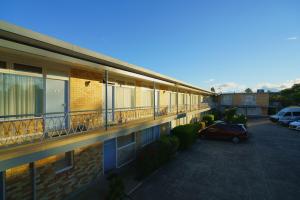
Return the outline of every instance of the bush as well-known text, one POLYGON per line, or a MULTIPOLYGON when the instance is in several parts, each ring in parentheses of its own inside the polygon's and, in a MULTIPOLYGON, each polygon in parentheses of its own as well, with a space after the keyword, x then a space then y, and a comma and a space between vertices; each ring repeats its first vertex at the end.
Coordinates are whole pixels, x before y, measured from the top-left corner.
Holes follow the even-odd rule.
POLYGON ((178 126, 173 129, 172 130, 172 134, 179 138, 179 149, 182 150, 189 148, 196 140, 198 135, 198 131, 199 131, 201 127, 200 123, 196 123, 194 124, 190 124, 178 126))
POLYGON ((226 109, 225 111, 225 115, 224 120, 228 123, 242 124, 246 125, 247 121, 247 117, 245 115, 241 114, 236 114, 237 110, 237 108, 229 108, 231 109, 226 109))
POLYGON ((233 119, 231 123, 240 124, 242 124, 246 125, 247 121, 247 117, 245 115, 241 114, 239 115, 235 115, 233 118, 233 119))
POLYGON ((118 200, 122 198, 124 196, 125 192, 125 187, 122 179, 118 174, 114 173, 108 176, 109 184, 109 190, 108 195, 106 199, 109 200, 118 200))
POLYGON ((137 173, 137 177, 138 179, 142 179, 157 169, 163 164, 170 160, 175 153, 177 152, 179 145, 179 141, 177 137, 173 136, 162 136, 159 140, 153 143, 148 145, 141 150, 138 155, 136 161, 137 173))
POLYGON ((214 109, 211 110, 211 114, 214 116, 214 120, 220 120, 222 117, 222 112, 219 110, 214 108, 214 109))
POLYGON ((203 116, 202 121, 204 121, 208 126, 213 124, 214 120, 214 115, 210 114, 203 116))

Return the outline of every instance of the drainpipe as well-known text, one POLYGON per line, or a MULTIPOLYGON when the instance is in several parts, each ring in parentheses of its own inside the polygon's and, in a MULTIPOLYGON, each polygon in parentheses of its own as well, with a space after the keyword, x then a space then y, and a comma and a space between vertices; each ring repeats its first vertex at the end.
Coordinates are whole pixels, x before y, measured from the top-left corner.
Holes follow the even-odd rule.
POLYGON ((109 129, 108 128, 108 102, 107 104, 108 100, 108 72, 109 71, 105 70, 105 130, 109 129))

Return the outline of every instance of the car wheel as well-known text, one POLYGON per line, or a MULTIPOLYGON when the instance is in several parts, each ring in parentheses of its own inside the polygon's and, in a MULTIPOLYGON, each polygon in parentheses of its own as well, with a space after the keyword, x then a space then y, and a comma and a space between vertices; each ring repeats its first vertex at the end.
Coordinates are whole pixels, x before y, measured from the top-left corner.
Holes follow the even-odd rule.
POLYGON ((233 137, 232 140, 233 143, 236 144, 240 142, 240 141, 239 137, 233 137))

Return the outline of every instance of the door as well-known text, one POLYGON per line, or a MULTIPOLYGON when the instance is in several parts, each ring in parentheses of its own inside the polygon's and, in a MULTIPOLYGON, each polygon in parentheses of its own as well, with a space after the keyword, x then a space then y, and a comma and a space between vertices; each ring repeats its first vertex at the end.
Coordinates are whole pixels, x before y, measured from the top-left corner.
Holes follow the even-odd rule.
POLYGON ((158 126, 153 127, 154 136, 155 140, 159 139, 160 137, 160 125, 156 125, 158 126))
POLYGON ((68 120, 68 116, 67 114, 68 108, 67 104, 68 100, 67 98, 68 96, 67 87, 68 89, 67 81, 64 80, 46 79, 46 131, 51 131, 60 130, 66 128, 68 120))
MULTIPOLYGON (((108 118, 108 124, 111 124, 114 120, 115 104, 114 106, 115 101, 114 103, 115 96, 114 91, 114 86, 112 85, 108 85, 107 88, 107 109, 108 115, 107 120, 108 118)), ((105 99, 105 90, 103 90, 104 94, 103 95, 103 99, 105 99)), ((105 109, 105 103, 106 103, 104 100, 104 106, 103 106, 105 109)), ((105 119, 105 113, 103 115, 104 117, 104 121, 105 119)))
POLYGON ((104 142, 104 172, 106 173, 111 170, 116 168, 116 139, 114 138, 115 139, 108 140, 104 142))

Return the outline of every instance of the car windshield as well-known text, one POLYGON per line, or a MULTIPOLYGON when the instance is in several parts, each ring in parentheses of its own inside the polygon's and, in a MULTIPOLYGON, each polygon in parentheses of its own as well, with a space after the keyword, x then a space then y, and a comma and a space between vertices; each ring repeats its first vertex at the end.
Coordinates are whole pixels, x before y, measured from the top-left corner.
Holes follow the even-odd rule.
POLYGON ((286 113, 282 111, 281 111, 277 113, 278 116, 282 116, 286 113))

